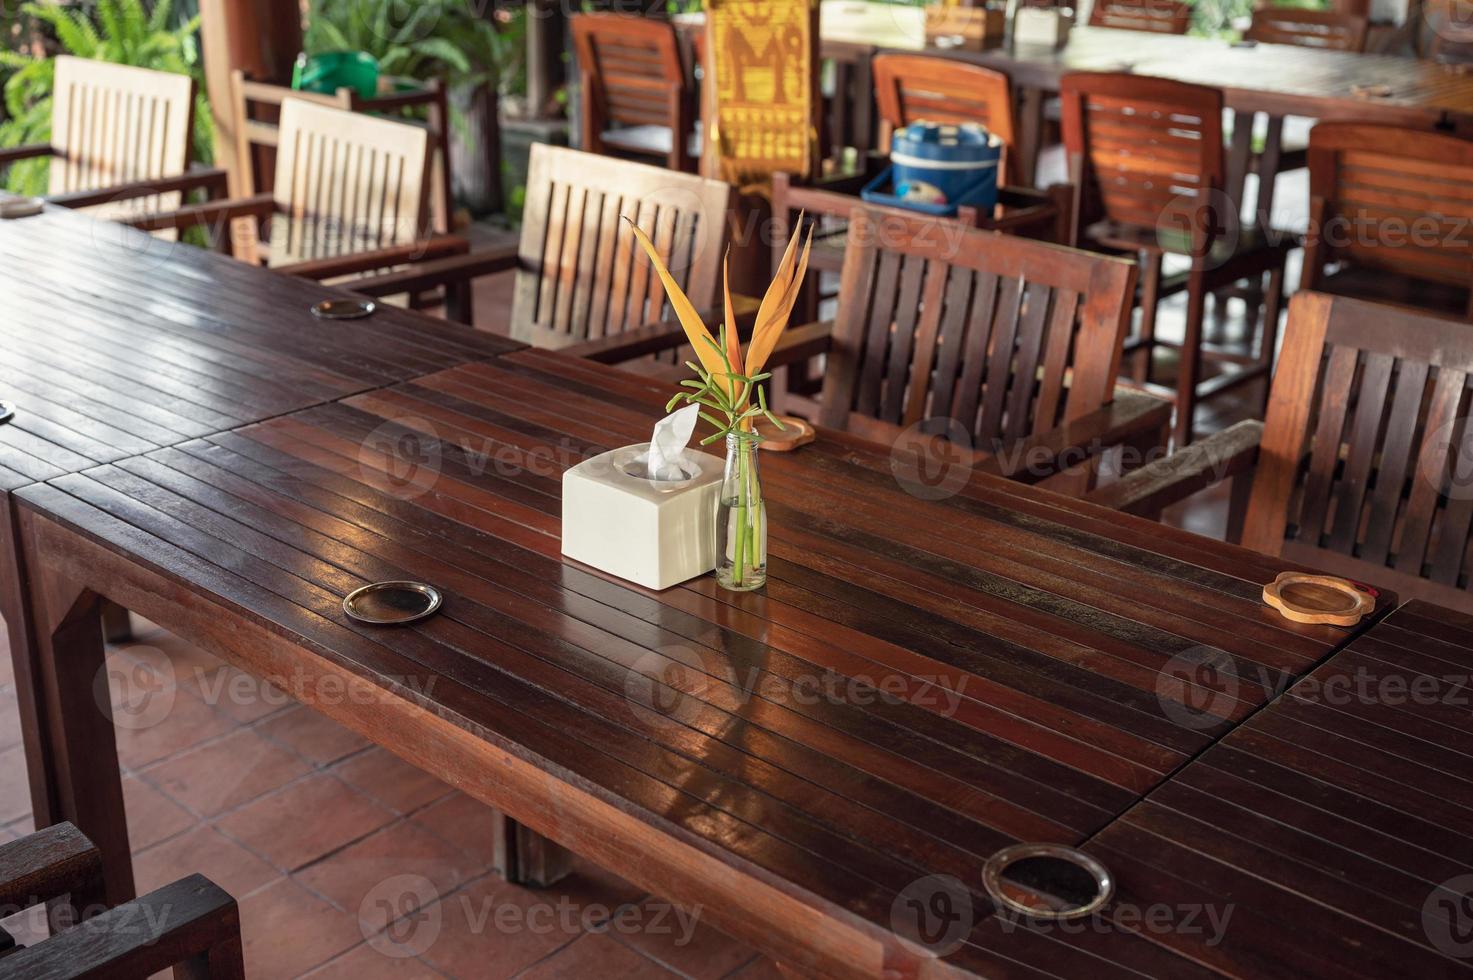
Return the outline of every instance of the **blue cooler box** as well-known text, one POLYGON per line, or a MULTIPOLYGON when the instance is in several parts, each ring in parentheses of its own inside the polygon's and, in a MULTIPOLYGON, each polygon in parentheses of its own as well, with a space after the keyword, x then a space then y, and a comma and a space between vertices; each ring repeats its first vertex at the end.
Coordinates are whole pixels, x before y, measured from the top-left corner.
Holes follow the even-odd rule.
POLYGON ((978 124, 943 124, 916 122, 895 132, 892 138, 891 165, 889 176, 890 194, 885 194, 873 186, 865 189, 864 198, 879 203, 896 204, 930 213, 955 213, 956 207, 964 205, 989 211, 996 205, 998 196, 998 170, 1003 147, 1001 140, 978 124))

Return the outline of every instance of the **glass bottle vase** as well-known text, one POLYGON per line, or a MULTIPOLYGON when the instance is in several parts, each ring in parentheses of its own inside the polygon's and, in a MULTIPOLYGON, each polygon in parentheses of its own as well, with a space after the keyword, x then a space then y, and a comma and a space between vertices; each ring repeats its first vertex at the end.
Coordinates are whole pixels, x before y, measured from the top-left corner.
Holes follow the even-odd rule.
POLYGON ((715 530, 718 561, 716 572, 718 583, 724 588, 735 591, 749 591, 765 585, 767 558, 767 523, 758 467, 758 437, 751 433, 731 432, 726 437, 727 458, 718 504, 715 530))

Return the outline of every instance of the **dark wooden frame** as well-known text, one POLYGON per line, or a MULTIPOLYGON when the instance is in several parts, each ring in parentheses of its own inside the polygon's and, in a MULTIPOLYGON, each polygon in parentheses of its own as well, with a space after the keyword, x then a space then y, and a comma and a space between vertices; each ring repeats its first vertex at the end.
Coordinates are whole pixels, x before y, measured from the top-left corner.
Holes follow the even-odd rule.
POLYGON ((51 902, 52 936, 30 947, 0 947, 0 973, 13 980, 66 980, 127 976, 148 976, 173 966, 175 977, 196 980, 244 980, 239 914, 235 899, 198 873, 110 909, 103 899, 103 859, 98 849, 70 823, 62 822, 0 846, 0 906, 11 911, 51 902))

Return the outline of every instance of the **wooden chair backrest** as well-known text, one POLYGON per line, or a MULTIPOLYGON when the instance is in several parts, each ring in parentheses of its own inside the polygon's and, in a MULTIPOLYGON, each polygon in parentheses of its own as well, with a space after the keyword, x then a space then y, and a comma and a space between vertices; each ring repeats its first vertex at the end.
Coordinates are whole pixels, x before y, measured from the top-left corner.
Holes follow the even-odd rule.
POLYGON ((819 422, 875 437, 893 436, 894 428, 940 419, 939 435, 955 420, 977 449, 991 450, 1079 417, 1111 401, 1134 292, 1135 266, 1132 262, 920 217, 858 207, 851 214, 833 340, 824 377, 819 422))
POLYGON ((1468 423, 1473 357, 1473 334, 1466 323, 1406 309, 1301 290, 1291 301, 1285 340, 1274 381, 1242 541, 1248 547, 1396 591, 1402 599, 1421 598, 1473 611, 1469 582, 1470 525, 1473 521, 1473 430, 1468 423))
POLYGON ((296 91, 286 86, 251 79, 238 69, 231 74, 232 119, 237 147, 238 173, 232 175, 236 194, 243 197, 273 187, 280 111, 285 100, 292 99, 362 113, 402 111, 407 108, 424 111, 428 120, 423 124, 429 134, 436 160, 432 172, 431 202, 434 230, 443 234, 451 231, 454 204, 450 184, 447 98, 443 85, 436 81, 424 82, 415 90, 366 99, 349 88, 341 88, 330 94, 296 91))
POLYGON ((1283 44, 1334 50, 1364 52, 1369 23, 1369 18, 1335 11, 1279 7, 1268 7, 1254 11, 1251 25, 1244 35, 1245 39, 1262 43, 1283 44))
POLYGON ((1007 159, 1016 143, 1009 78, 1000 72, 943 58, 923 55, 888 53, 873 56, 872 67, 875 96, 881 121, 880 147, 888 150, 892 131, 918 121, 945 123, 980 123, 1004 143, 1004 170, 1000 172, 1001 181, 1008 182, 1007 159))
POLYGON ((277 265, 352 254, 416 242, 428 236, 427 203, 430 138, 423 128, 296 99, 287 99, 282 104, 273 196, 278 213, 271 225, 270 264, 277 265))
MULTIPOLYGON (((183 175, 189 168, 194 111, 195 82, 188 76, 68 56, 56 57, 51 145, 54 149, 49 176, 49 193, 56 194, 99 189, 135 181, 183 175)), ((179 193, 104 206, 104 212, 163 211, 179 207, 179 193)))
POLYGON ((614 334, 668 318, 665 294, 655 270, 641 252, 624 218, 628 218, 649 235, 673 276, 699 310, 712 307, 716 300, 732 188, 724 183, 659 167, 543 144, 533 144, 530 159, 512 326, 512 337, 535 346, 558 347, 614 334))
POLYGON ((1090 26, 1168 34, 1186 34, 1190 26, 1191 6, 1176 0, 1096 0, 1091 12, 1089 22, 1090 26))
POLYGON ((1305 259, 1306 282, 1312 289, 1327 262, 1348 258, 1357 264, 1430 281, 1473 288, 1473 143, 1445 133, 1357 123, 1321 123, 1311 130, 1308 154, 1311 195, 1311 221, 1305 259))
POLYGON ((671 167, 684 170, 688 160, 687 141, 694 117, 690 91, 675 29, 668 21, 614 13, 585 13, 572 16, 570 20, 581 81, 582 105, 582 148, 591 152, 604 153, 602 132, 613 127, 652 125, 670 127, 672 134, 671 167))
POLYGON ((1103 218, 1132 229, 1171 229, 1192 234, 1201 248, 1209 244, 1214 229, 1204 223, 1200 209, 1211 206, 1223 185, 1222 93, 1217 89, 1164 79, 1113 73, 1070 73, 1061 79, 1062 130, 1079 198, 1076 219, 1086 224, 1103 218))

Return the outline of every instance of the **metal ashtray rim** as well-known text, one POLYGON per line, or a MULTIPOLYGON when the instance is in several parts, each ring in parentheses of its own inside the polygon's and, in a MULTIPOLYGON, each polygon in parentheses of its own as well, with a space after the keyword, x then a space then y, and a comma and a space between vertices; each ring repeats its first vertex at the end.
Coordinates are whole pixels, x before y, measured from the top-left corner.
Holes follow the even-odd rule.
POLYGON ((435 613, 442 606, 443 598, 438 589, 425 583, 403 580, 395 580, 369 584, 356 589, 344 598, 342 605, 344 613, 353 620, 372 625, 403 625, 419 621, 435 613), (396 618, 376 617, 363 614, 355 609, 355 601, 365 595, 395 589, 419 593, 427 598, 427 607, 422 611, 396 618))
POLYGON ((1105 906, 1113 895, 1114 880, 1108 869, 1096 858, 1076 848, 1052 843, 1023 843, 1005 847, 991 855, 985 863, 982 874, 984 888, 993 899, 1010 911, 1036 919, 1063 921, 1089 916, 1105 906), (1075 864, 1094 877, 1099 891, 1093 900, 1077 908, 1060 911, 1043 910, 1027 906, 1014 900, 1003 891, 1000 881, 1003 869, 1017 861, 1035 857, 1049 857, 1075 864))
POLYGON ((377 310, 377 304, 371 300, 339 299, 328 299, 315 304, 310 308, 313 315, 321 319, 359 319, 372 315, 377 310), (340 307, 343 311, 339 312, 340 307))
POLYGON ((12 220, 35 216, 43 213, 46 202, 44 198, 38 197, 19 197, 6 199, 0 202, 0 220, 12 220))

